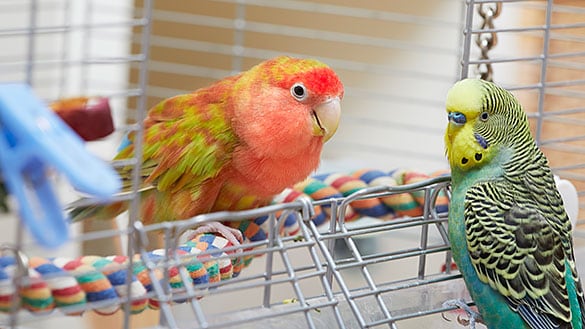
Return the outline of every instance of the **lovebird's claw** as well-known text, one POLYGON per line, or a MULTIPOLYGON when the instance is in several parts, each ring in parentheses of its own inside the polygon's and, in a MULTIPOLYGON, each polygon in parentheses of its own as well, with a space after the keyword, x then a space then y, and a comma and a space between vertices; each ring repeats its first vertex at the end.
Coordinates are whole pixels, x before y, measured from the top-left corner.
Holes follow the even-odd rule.
MULTIPOLYGON (((480 314, 474 310, 462 299, 455 299, 451 300, 448 300, 443 303, 442 307, 457 307, 467 313, 469 317, 469 319, 462 318, 460 314, 457 317, 457 322, 463 326, 467 326, 471 329, 476 329, 476 323, 482 323, 482 319, 480 314)), ((444 316, 443 316, 444 320, 451 321, 444 316)))
POLYGON ((210 222, 201 225, 195 229, 190 233, 189 240, 193 238, 198 235, 206 233, 217 233, 227 239, 234 246, 238 246, 243 243, 243 235, 241 231, 235 228, 230 227, 223 224, 219 222, 210 222))

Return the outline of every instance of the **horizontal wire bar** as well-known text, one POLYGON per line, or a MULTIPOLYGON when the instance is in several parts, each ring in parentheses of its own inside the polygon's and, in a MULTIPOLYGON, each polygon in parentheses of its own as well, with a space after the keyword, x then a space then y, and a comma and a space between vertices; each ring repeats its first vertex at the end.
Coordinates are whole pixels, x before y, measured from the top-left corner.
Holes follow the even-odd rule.
MULTIPOLYGON (((567 97, 580 98, 585 98, 585 92, 573 90, 560 89, 556 88, 545 88, 543 93, 547 94, 567 97)), ((527 90, 537 90, 543 87, 543 83, 535 83, 537 84, 517 85, 502 85, 502 87, 510 91, 527 90)), ((535 117, 539 116, 537 113, 530 113, 531 117, 535 117)), ((546 82, 544 85, 546 86, 546 82)))
MULTIPOLYGON (((281 0, 277 1, 269 0, 246 0, 245 4, 250 5, 267 7, 300 11, 321 13, 329 15, 337 15, 355 18, 375 19, 376 20, 391 22, 410 23, 420 25, 435 27, 453 27, 458 28, 459 24, 454 21, 428 16, 424 16, 412 15, 394 12, 366 9, 367 8, 345 6, 312 2, 303 2, 287 0, 281 0)), ((240 4, 241 0, 214 0, 216 1, 236 4, 240 4)))
MULTIPOLYGON (((469 60, 469 64, 491 64, 498 63, 521 62, 530 62, 541 61, 548 57, 554 59, 576 57, 581 56, 585 56, 585 52, 571 52, 569 53, 561 53, 546 55, 529 56, 517 57, 504 57, 487 59, 483 59, 469 60)), ((577 63, 571 63, 552 61, 551 60, 550 64, 561 66, 564 65, 561 63, 566 63, 567 68, 580 68, 585 70, 585 64, 577 63), (572 64, 574 66, 569 66, 572 64)))
POLYGON ((131 231, 127 228, 118 228, 116 229, 111 229, 96 231, 89 232, 85 232, 79 235, 73 235, 69 238, 71 242, 80 242, 96 240, 101 239, 111 238, 121 236, 127 236, 131 231))
MULTIPOLYGON (((570 180, 581 181, 585 182, 585 174, 580 174, 572 172, 560 170, 557 170, 553 169, 558 175, 562 177, 570 180)), ((583 196, 581 195, 585 195, 585 191, 578 191, 578 195, 583 196)), ((576 169, 580 169, 582 168, 578 168, 576 169)))
POLYGON ((568 90, 564 89, 547 89, 549 88, 545 89, 545 93, 547 94, 560 96, 578 98, 585 98, 585 91, 568 90))
POLYGON ((360 261, 344 264, 336 264, 336 270, 342 270, 362 267, 379 263, 384 262, 388 262, 403 259, 415 257, 423 255, 429 255, 449 251, 450 247, 445 245, 443 246, 433 247, 429 247, 426 249, 421 249, 405 250, 398 252, 382 257, 378 257, 374 259, 365 259, 365 258, 360 261))
POLYGON ((539 146, 549 148, 555 150, 571 153, 581 154, 585 154, 585 147, 581 147, 577 146, 558 143, 544 143, 544 142, 539 146))
MULTIPOLYGON (((156 61, 149 61, 149 67, 151 71, 156 71, 166 73, 197 76, 213 79, 215 80, 220 79, 232 74, 233 72, 226 70, 200 66, 156 61)), ((404 102, 411 104, 419 104, 422 106, 430 106, 441 107, 445 104, 443 100, 427 100, 419 98, 400 95, 392 95, 381 92, 346 86, 345 91, 346 97, 356 97, 374 99, 382 101, 404 102)), ((167 97, 170 95, 184 92, 189 90, 183 90, 168 88, 153 86, 149 86, 149 94, 160 97, 167 97)))
MULTIPOLYGON (((550 60, 548 63, 549 66, 557 68, 562 68, 566 69, 579 70, 585 71, 585 64, 583 63, 573 62, 554 60, 550 60)), ((578 56, 585 56, 585 54, 581 55, 578 56)))
POLYGON ((338 232, 325 234, 322 236, 323 240, 334 239, 341 239, 356 236, 389 231, 412 228, 430 224, 434 224, 448 221, 447 218, 437 219, 419 219, 415 218, 413 219, 409 218, 404 220, 400 219, 396 219, 390 222, 386 222, 365 226, 359 228, 349 229, 345 232, 340 231, 338 232))
POLYGON ((549 37, 551 40, 562 41, 585 43, 585 37, 574 34, 561 33, 557 32, 551 32, 549 37))
POLYGON ((541 141, 541 145, 555 144, 560 143, 572 142, 577 141, 581 141, 585 140, 585 135, 576 135, 578 136, 562 137, 558 138, 544 139, 541 141))
MULTIPOLYGON (((229 320, 227 321, 209 324, 204 327, 209 329, 216 328, 224 328, 232 326, 241 327, 243 323, 253 322, 280 317, 297 313, 305 313, 309 311, 313 311, 320 308, 332 307, 338 304, 338 301, 331 301, 323 302, 318 305, 311 305, 307 304, 303 305, 296 303, 300 306, 293 308, 287 308, 287 310, 275 310, 275 308, 270 308, 271 312, 268 313, 264 312, 257 312, 254 314, 260 314, 260 315, 249 316, 248 312, 246 317, 235 320, 229 320)), ((218 318, 226 318, 224 317, 215 317, 218 318)), ((266 310, 264 307, 262 310, 266 310)))
POLYGON ((585 107, 582 107, 578 108, 566 109, 560 110, 548 111, 543 113, 542 116, 543 117, 555 116, 568 115, 574 114, 585 113, 585 107))
MULTIPOLYGON (((473 0, 474 5, 475 4, 492 3, 510 3, 529 2, 534 2, 534 0, 473 0)), ((470 0, 466 0, 466 3, 469 4, 472 2, 470 0)), ((540 0, 544 2, 546 0, 540 0)))
MULTIPOLYGON (((370 323, 370 327, 378 326, 383 324, 411 319, 416 317, 420 317, 440 313, 447 311, 457 309, 454 307, 446 307, 441 305, 441 306, 435 309, 427 310, 426 311, 412 312, 407 314, 403 314, 394 316, 390 319, 378 320, 370 323)), ((470 306, 472 306, 475 304, 471 301, 464 302, 470 306)))
POLYGON ((554 12, 558 12, 576 14, 585 14, 585 8, 584 8, 580 6, 576 6, 564 5, 554 4, 553 6, 553 10, 554 12))
POLYGON ((469 65, 482 64, 506 63, 515 62, 539 61, 545 60, 545 56, 541 55, 540 55, 536 56, 531 56, 517 57, 499 58, 485 59, 473 60, 469 60, 469 65))
MULTIPOLYGON (((512 33, 545 31, 548 30, 576 29, 585 27, 585 23, 573 23, 571 24, 552 24, 548 27, 545 25, 531 26, 523 27, 501 28, 472 29, 468 33, 474 34, 497 33, 512 33)), ((551 39, 555 39, 555 36, 558 37, 565 34, 560 33, 554 34, 551 33, 551 39)))
MULTIPOLYGON (((96 57, 85 59, 38 59, 33 62, 36 70, 42 70, 46 69, 57 70, 56 65, 61 64, 65 64, 69 66, 97 65, 104 64, 123 64, 135 62, 141 62, 145 60, 145 56, 141 54, 134 54, 136 55, 105 57, 96 57)), ((17 66, 24 66, 30 64, 25 61, 6 61, 0 63, 0 68, 5 72, 16 71, 20 71, 17 66)), ((62 67, 57 68, 62 70, 62 67)))
MULTIPOLYGON (((120 10, 131 11, 135 9, 131 2, 115 1, 116 5, 112 5, 111 3, 107 3, 95 2, 96 5, 92 6, 93 11, 107 11, 120 10)), ((2 0, 0 3, 0 8, 2 9, 1 13, 9 13, 12 11, 19 13, 21 13, 23 9, 29 6, 28 2, 21 0, 2 0), (12 6, 15 8, 10 8, 12 6)), ((63 4, 67 1, 59 0, 44 0, 38 3, 38 6, 37 10, 41 13, 51 12, 57 10, 62 11, 64 6, 63 4)))
MULTIPOLYGON (((229 56, 236 55, 264 59, 268 59, 283 54, 279 51, 274 51, 256 48, 246 47, 236 49, 231 45, 208 42, 196 40, 188 40, 163 36, 151 36, 151 45, 156 46, 195 51, 201 51, 229 56)), ((399 74, 409 78, 422 78, 428 80, 447 81, 451 78, 449 75, 436 73, 427 71, 416 71, 412 68, 394 67, 363 62, 326 57, 319 56, 319 59, 338 69, 342 69, 355 71, 363 73, 369 73, 393 75, 399 74)), ((294 57, 306 57, 310 55, 299 53, 288 53, 294 57)))
POLYGON ((558 81, 544 82, 543 85, 544 86, 548 88, 568 87, 571 86, 585 85, 585 79, 578 79, 576 80, 566 80, 558 81))
POLYGON ((351 293, 351 298, 354 299, 366 297, 373 295, 377 295, 401 290, 417 287, 423 286, 431 284, 436 283, 458 279, 463 277, 458 273, 456 274, 444 274, 433 276, 428 277, 423 280, 415 278, 386 283, 382 285, 378 285, 376 289, 359 291, 351 293))
POLYGON ((69 32, 76 30, 87 30, 104 29, 124 27, 136 27, 145 26, 147 20, 140 18, 127 21, 117 22, 106 22, 87 24, 55 25, 57 26, 46 26, 26 28, 0 29, 0 37, 15 36, 27 36, 31 33, 36 35, 43 34, 49 34, 69 32))
POLYGON ((550 59, 565 58, 576 57, 585 56, 585 51, 575 51, 571 52, 557 53, 550 54, 549 52, 548 57, 550 59))
POLYGON ((150 60, 148 64, 150 71, 182 75, 205 77, 215 79, 221 79, 232 74, 232 71, 223 69, 215 68, 211 68, 207 66, 203 66, 186 64, 175 63, 171 62, 165 62, 154 60, 150 60))
POLYGON ((554 116, 545 116, 542 118, 548 122, 552 122, 570 125, 575 126, 585 126, 585 120, 572 118, 565 118, 554 116))
MULTIPOLYGON (((384 38, 338 32, 313 29, 259 22, 245 21, 241 29, 244 31, 278 35, 344 43, 369 46, 379 48, 408 50, 430 52, 437 54, 442 54, 457 55, 457 51, 448 47, 429 46, 410 42, 396 40, 384 38)), ((216 17, 159 10, 153 11, 153 19, 169 22, 229 29, 233 29, 236 22, 232 19, 216 17)))
MULTIPOLYGON (((561 166, 551 167, 552 170, 560 171, 569 170, 581 169, 585 169, 585 163, 582 163, 578 164, 561 166)), ((585 174, 583 174, 583 177, 585 177, 585 174)))

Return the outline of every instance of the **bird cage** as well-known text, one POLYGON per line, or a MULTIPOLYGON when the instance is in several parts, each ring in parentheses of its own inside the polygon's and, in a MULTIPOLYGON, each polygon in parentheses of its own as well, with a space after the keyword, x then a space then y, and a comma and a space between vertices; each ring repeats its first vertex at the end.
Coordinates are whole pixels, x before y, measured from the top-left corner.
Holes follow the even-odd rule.
MULTIPOLYGON (((108 201, 130 201, 129 212, 109 222, 68 223, 65 241, 49 249, 33 235, 17 211, 18 199, 2 193, 7 212, 3 216, 2 254, 0 258, 0 322, 2 326, 33 328, 79 327, 174 328, 462 328, 466 316, 445 301, 459 299, 474 305, 451 260, 447 229, 449 182, 442 135, 447 121, 444 106, 445 93, 455 81, 470 75, 492 80, 515 93, 528 113, 536 140, 549 159, 574 222, 576 262, 581 265, 583 238, 578 211, 585 199, 584 139, 585 108, 581 105, 585 84, 582 78, 585 6, 579 1, 529 1, 439 0, 380 1, 210 0, 184 1, 4 0, 0 3, 1 83, 26 83, 43 103, 49 103, 77 96, 107 100, 115 131, 85 144, 86 151, 109 164, 125 134, 132 131, 141 136, 147 109, 166 97, 195 90, 279 54, 317 58, 334 68, 345 85, 342 122, 335 137, 324 147, 321 166, 312 178, 321 189, 290 188, 269 206, 245 211, 202 214, 187 220, 144 225, 139 218, 138 190, 140 185, 138 170, 134 171, 131 191, 108 201), (265 234, 238 247, 214 233, 189 237, 188 230, 211 221, 236 222, 258 221, 265 234)), ((60 207, 80 197, 70 177, 57 170, 47 170, 47 181, 54 187, 60 207)), ((137 165, 137 159, 111 162, 114 167, 137 165)))

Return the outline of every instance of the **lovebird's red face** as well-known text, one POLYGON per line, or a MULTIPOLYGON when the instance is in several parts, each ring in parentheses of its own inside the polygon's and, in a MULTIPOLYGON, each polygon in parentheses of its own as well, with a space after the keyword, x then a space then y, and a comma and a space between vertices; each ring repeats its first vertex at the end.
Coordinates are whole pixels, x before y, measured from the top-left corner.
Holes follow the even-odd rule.
POLYGON ((291 156, 303 148, 320 146, 334 135, 338 127, 341 113, 341 102, 344 92, 342 83, 336 73, 330 68, 321 62, 310 59, 298 59, 283 56, 262 63, 243 74, 237 84, 238 98, 243 102, 235 114, 245 122, 245 127, 239 127, 239 134, 255 140, 262 139, 262 147, 280 153, 289 152, 291 156))
POLYGON ((326 66, 322 66, 317 62, 311 63, 311 60, 303 60, 306 64, 310 63, 316 66, 309 70, 291 74, 279 82, 280 87, 284 89, 289 89, 293 99, 310 114, 312 121, 312 132, 313 136, 323 136, 323 142, 325 142, 333 136, 337 129, 339 122, 341 111, 341 107, 340 103, 343 96, 343 85, 334 71, 326 66))

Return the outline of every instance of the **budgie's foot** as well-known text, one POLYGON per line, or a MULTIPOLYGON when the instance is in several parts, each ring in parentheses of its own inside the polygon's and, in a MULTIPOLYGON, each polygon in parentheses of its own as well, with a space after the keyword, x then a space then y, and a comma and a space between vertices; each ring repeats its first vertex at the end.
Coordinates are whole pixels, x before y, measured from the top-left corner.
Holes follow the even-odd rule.
MULTIPOLYGON (((483 323, 482 320, 481 315, 470 307, 463 299, 455 299, 451 300, 443 302, 443 307, 457 307, 461 309, 467 313, 470 319, 465 319, 458 315, 457 318, 457 322, 463 326, 467 326, 471 329, 476 329, 476 323, 483 323)), ((451 321, 449 320, 443 316, 444 320, 451 321)))
POLYGON ((217 233, 227 239, 234 246, 238 246, 243 243, 243 236, 242 232, 238 229, 227 226, 219 222, 210 222, 203 224, 198 227, 189 233, 189 240, 193 238, 198 235, 206 233, 217 233))

